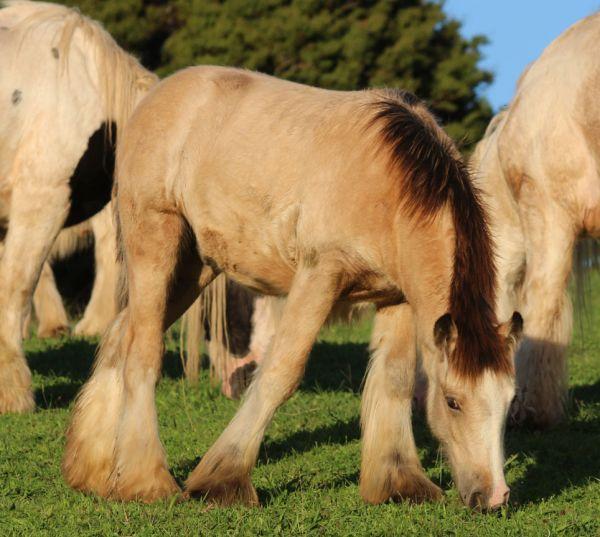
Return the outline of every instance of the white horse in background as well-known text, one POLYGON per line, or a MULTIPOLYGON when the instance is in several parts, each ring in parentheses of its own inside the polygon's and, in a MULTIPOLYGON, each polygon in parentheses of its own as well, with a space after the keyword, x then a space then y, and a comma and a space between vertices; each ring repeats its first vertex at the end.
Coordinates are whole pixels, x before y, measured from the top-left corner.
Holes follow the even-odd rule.
MULTIPOLYGON (((515 96, 507 109, 494 119, 472 159, 493 210, 492 226, 500 250, 501 310, 510 311, 517 302, 524 318, 524 338, 516 357, 518 391, 512 416, 517 422, 526 421, 542 427, 552 425, 564 418, 567 395, 566 351, 572 335, 572 307, 567 288, 573 265, 574 250, 582 247, 581 238, 600 238, 600 61, 600 13, 576 23, 549 45, 538 60, 531 64, 520 78, 515 96)), ((586 266, 578 265, 575 270, 585 270, 586 266)))
POLYGON ((5 233, 3 253, 0 266, 0 413, 30 411, 34 406, 30 373, 23 355, 21 337, 35 287, 41 273, 48 277, 46 262, 61 228, 82 222, 101 210, 109 200, 112 188, 115 140, 137 103, 157 81, 157 77, 142 67, 135 58, 124 52, 100 25, 75 11, 59 5, 25 1, 9 1, 0 12, 0 118, 0 222, 5 233))

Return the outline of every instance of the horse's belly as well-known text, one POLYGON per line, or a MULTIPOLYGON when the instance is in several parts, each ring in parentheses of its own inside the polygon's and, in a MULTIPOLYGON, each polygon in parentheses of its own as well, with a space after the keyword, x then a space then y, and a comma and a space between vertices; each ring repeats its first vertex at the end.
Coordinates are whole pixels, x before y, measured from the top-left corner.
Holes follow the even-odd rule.
POLYGON ((262 294, 277 295, 287 294, 295 273, 295 258, 294 247, 288 237, 277 236, 280 232, 277 226, 272 225, 263 229, 252 226, 243 229, 236 226, 220 226, 204 224, 197 234, 199 250, 204 262, 218 267, 234 280, 262 294))

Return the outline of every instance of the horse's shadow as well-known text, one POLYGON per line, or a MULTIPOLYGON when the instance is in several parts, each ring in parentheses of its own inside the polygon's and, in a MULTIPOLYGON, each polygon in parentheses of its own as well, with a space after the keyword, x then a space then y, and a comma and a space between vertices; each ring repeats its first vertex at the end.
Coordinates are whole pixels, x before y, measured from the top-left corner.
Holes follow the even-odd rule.
MULTIPOLYGON (((513 483, 512 503, 515 508, 559 494, 570 487, 583 485, 592 479, 600 477, 600 460, 597 456, 600 421, 588 408, 600 402, 600 380, 594 384, 576 387, 571 391, 574 404, 570 421, 554 429, 543 431, 512 429, 507 432, 507 453, 509 461, 514 458, 525 469, 513 483)), ((38 408, 59 408, 68 406, 90 373, 96 348, 95 341, 65 338, 58 347, 28 353, 28 360, 33 373, 59 379, 36 391, 38 408)), ((319 342, 315 346, 300 389, 305 392, 334 391, 359 392, 367 363, 367 348, 365 344, 319 342)), ((360 438, 359 419, 357 415, 344 421, 294 432, 282 439, 266 439, 261 449, 259 461, 264 464, 275 462, 288 456, 310 451, 324 445, 342 445, 360 438)), ((439 467, 437 444, 428 431, 423 416, 417 414, 414 420, 414 431, 418 446, 424 450, 423 464, 426 469, 439 467)), ((162 375, 171 378, 182 378, 181 358, 177 352, 167 352, 162 375)), ((292 480, 282 488, 258 491, 267 503, 274 494, 291 492, 301 487, 302 483, 292 480)), ((175 475, 187 475, 197 463, 196 459, 181 462, 175 468, 175 475)), ((326 486, 334 488, 359 480, 358 473, 338 478, 326 486)), ((441 486, 449 487, 451 479, 446 469, 440 471, 441 486)))
POLYGON ((571 391, 573 403, 569 421, 552 429, 541 431, 522 429, 511 429, 507 435, 507 450, 508 458, 514 457, 526 466, 526 471, 513 486, 513 505, 521 505, 542 500, 561 493, 569 488, 584 485, 592 480, 600 478, 600 459, 598 455, 598 440, 600 436, 600 419, 587 410, 592 406, 596 406, 600 401, 600 380, 594 384, 577 387, 571 391))
MULTIPOLYGON (((98 342, 92 339, 72 338, 63 337, 55 345, 49 348, 38 349, 27 352, 27 360, 32 373, 58 380, 52 380, 35 391, 36 405, 43 409, 68 407, 85 381, 90 377, 98 342)), ((183 367, 180 354, 167 350, 163 364, 162 376, 174 379, 181 379, 183 375, 183 367)))
POLYGON ((51 347, 27 352, 27 361, 34 375, 39 374, 51 380, 35 390, 35 397, 38 408, 46 409, 67 407, 71 402, 81 386, 90 374, 96 347, 95 342, 82 339, 68 339, 66 337, 59 340, 58 344, 51 347))

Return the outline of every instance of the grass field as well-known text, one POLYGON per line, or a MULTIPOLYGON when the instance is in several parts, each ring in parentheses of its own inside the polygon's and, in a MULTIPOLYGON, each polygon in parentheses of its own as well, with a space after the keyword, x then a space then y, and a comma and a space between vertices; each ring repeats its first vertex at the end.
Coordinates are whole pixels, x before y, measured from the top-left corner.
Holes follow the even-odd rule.
MULTIPOLYGON (((325 332, 315 347, 307 374, 299 392, 279 411, 267 435, 254 476, 262 508, 209 509, 201 501, 163 502, 152 505, 110 502, 74 492, 65 485, 60 474, 60 463, 70 406, 74 396, 88 375, 96 342, 68 338, 46 341, 30 339, 25 347, 34 375, 38 411, 28 416, 0 416, 0 535, 279 535, 557 535, 600 535, 600 279, 595 280, 589 319, 583 333, 578 326, 570 354, 571 421, 551 431, 508 430, 506 476, 512 491, 510 507, 497 514, 484 515, 470 512, 460 504, 447 468, 420 415, 415 418, 415 430, 423 462, 429 475, 448 492, 443 503, 413 506, 408 504, 364 505, 358 494, 359 442, 359 390, 367 359, 368 322, 352 327, 336 327, 325 332)), ((183 480, 234 414, 237 404, 221 397, 204 378, 199 388, 192 388, 182 381, 178 347, 171 341, 157 398, 161 434, 175 478, 183 480)))

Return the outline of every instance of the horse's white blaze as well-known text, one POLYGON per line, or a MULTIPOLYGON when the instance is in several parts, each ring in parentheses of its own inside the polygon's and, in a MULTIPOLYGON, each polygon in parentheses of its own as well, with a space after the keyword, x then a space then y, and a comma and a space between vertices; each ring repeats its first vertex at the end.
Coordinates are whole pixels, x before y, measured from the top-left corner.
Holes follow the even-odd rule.
POLYGON ((505 480, 504 469, 505 456, 504 451, 504 426, 510 404, 514 395, 514 384, 509 382, 504 382, 495 375, 488 372, 485 376, 482 389, 485 393, 490 403, 489 432, 488 442, 489 456, 489 464, 492 474, 492 486, 489 501, 490 508, 504 503, 508 487, 505 480))

